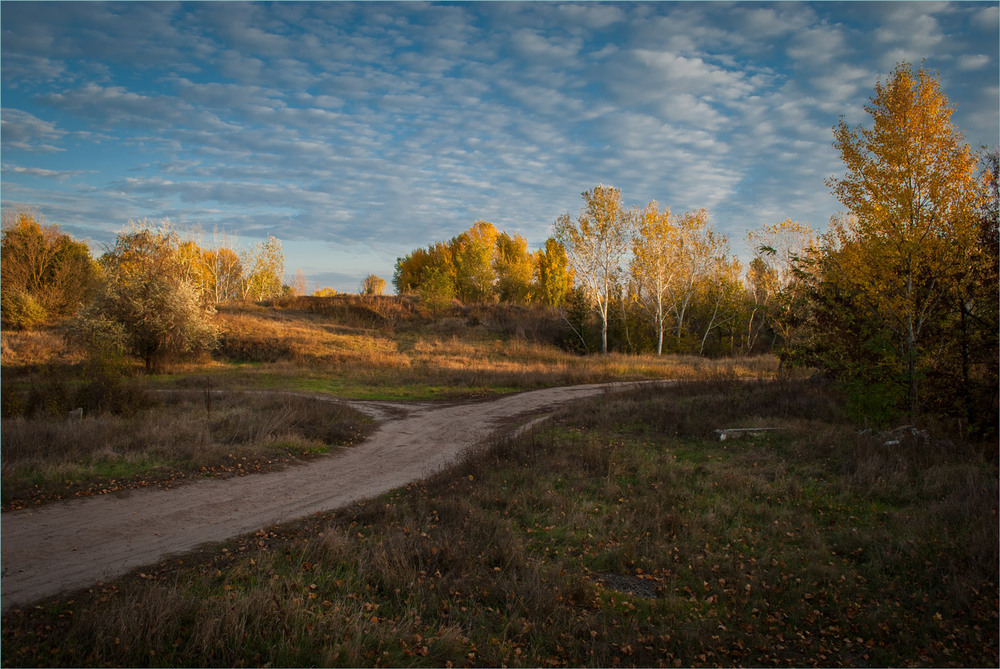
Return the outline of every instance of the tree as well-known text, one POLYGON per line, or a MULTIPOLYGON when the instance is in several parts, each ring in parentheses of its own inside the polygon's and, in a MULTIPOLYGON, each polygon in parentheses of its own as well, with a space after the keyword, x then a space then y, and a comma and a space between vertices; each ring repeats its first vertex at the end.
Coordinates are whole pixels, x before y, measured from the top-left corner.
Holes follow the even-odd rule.
POLYGON ((421 283, 419 292, 422 302, 428 306, 432 311, 438 311, 444 308, 454 297, 454 282, 442 268, 434 266, 427 271, 421 283))
MULTIPOLYGON (((449 300, 454 295, 456 271, 453 244, 444 242, 437 242, 424 249, 416 249, 402 258, 397 258, 393 279, 393 283, 398 294, 406 294, 420 291, 427 276, 433 271, 447 278, 451 284, 449 300)), ((434 281, 439 281, 441 276, 437 276, 434 281)))
POLYGON ((544 248, 535 252, 535 287, 534 292, 543 303, 554 307, 560 305, 573 284, 573 276, 568 267, 568 258, 564 246, 554 238, 550 237, 546 240, 544 248))
POLYGON ((748 353, 752 351, 760 335, 764 331, 765 325, 771 324, 769 318, 757 317, 758 313, 767 314, 778 292, 777 272, 771 267, 758 255, 751 260, 746 273, 748 308, 749 313, 747 318, 746 335, 744 350, 748 353))
POLYGON ((505 232, 500 232, 497 237, 494 264, 496 279, 496 291, 498 299, 503 302, 519 304, 528 304, 534 299, 532 281, 534 273, 534 255, 527 252, 527 242, 523 237, 516 235, 512 237, 505 232))
POLYGON ((935 78, 922 66, 914 76, 910 64, 903 62, 884 83, 879 79, 867 110, 873 126, 851 128, 843 120, 834 128, 835 145, 846 167, 845 176, 828 180, 829 187, 851 215, 834 233, 855 252, 840 256, 839 268, 878 321, 894 335, 903 361, 908 410, 914 423, 918 415, 922 344, 927 327, 942 316, 948 295, 962 279, 975 246, 978 232, 975 211, 983 188, 975 177, 976 161, 961 132, 949 121, 953 111, 935 78))
POLYGON ((203 268, 206 278, 206 288, 213 304, 220 304, 239 299, 241 294, 242 274, 242 262, 238 254, 230 248, 220 247, 203 251, 202 258, 203 268))
POLYGON ((244 301, 260 301, 280 297, 283 291, 281 280, 284 269, 284 256, 281 246, 281 241, 270 235, 265 241, 257 243, 246 252, 240 260, 245 273, 242 278, 241 295, 244 301))
POLYGON ((304 296, 307 292, 307 280, 304 273, 302 271, 299 267, 294 275, 291 287, 294 296, 304 296))
POLYGON ((367 296, 375 296, 382 295, 386 286, 386 280, 373 274, 366 277, 362 282, 360 286, 360 294, 367 296))
MULTIPOLYGON (((807 225, 790 219, 747 232, 747 239, 754 251, 754 257, 748 269, 748 279, 754 304, 751 319, 760 311, 766 318, 766 324, 773 330, 776 340, 780 338, 780 357, 784 363, 791 342, 793 324, 797 322, 793 312, 801 307, 802 294, 796 278, 802 261, 807 258, 818 239, 818 233, 807 225)), ((748 327, 748 337, 752 337, 755 331, 752 319, 748 327)), ((752 342, 748 338, 748 348, 752 342)))
POLYGON ((660 211, 655 201, 648 204, 637 218, 637 230, 633 245, 633 258, 630 270, 637 287, 637 300, 652 316, 657 332, 657 354, 662 355, 665 326, 668 313, 667 294, 677 274, 679 259, 674 252, 677 245, 677 230, 671 220, 669 206, 660 211))
POLYGON ((677 346, 686 348, 684 341, 684 331, 685 318, 692 301, 698 291, 699 283, 710 274, 718 256, 727 243, 725 237, 715 233, 710 223, 710 218, 706 209, 686 212, 674 222, 675 232, 669 247, 670 257, 674 267, 675 279, 666 285, 666 294, 670 304, 670 309, 674 315, 677 346))
POLYGON ((479 303, 492 300, 495 296, 496 273, 494 267, 494 261, 498 232, 491 223, 479 220, 468 230, 452 240, 451 245, 454 254, 455 274, 455 293, 460 300, 469 303, 479 303))
POLYGON ((93 295, 96 285, 96 269, 87 246, 63 233, 54 225, 44 225, 28 212, 17 212, 5 217, 0 245, 0 311, 5 327, 26 328, 69 315, 93 295))
POLYGON ((567 213, 560 217, 555 224, 555 237, 565 248, 570 266, 578 280, 582 282, 588 298, 594 306, 602 321, 601 352, 607 353, 607 339, 609 308, 617 278, 621 271, 620 264, 630 247, 633 215, 622 206, 620 189, 599 185, 589 191, 581 193, 586 205, 574 223, 567 213))
POLYGON ((77 319, 72 329, 73 336, 96 349, 116 348, 135 355, 144 361, 147 372, 155 371, 167 357, 206 351, 214 342, 215 333, 211 318, 212 310, 204 307, 197 288, 187 275, 176 235, 164 230, 155 231, 145 227, 135 227, 117 236, 115 246, 107 251, 99 260, 105 279, 96 299, 77 319))
POLYGON ((699 348, 698 355, 704 355, 707 340, 713 331, 735 320, 739 313, 740 299, 745 295, 739 279, 741 267, 737 259, 728 257, 728 245, 724 245, 715 258, 710 271, 699 282, 700 301, 707 317, 699 348))

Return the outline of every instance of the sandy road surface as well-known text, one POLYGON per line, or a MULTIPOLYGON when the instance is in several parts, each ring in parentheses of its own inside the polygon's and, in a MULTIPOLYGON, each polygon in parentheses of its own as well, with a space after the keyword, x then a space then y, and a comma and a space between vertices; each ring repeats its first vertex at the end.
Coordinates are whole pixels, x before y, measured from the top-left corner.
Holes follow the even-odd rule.
POLYGON ((217 480, 204 480, 170 489, 139 489, 120 496, 91 497, 1 514, 0 521, 0 603, 5 611, 63 591, 80 588, 121 575, 135 568, 160 561, 162 557, 315 513, 334 509, 365 498, 372 497, 427 476, 452 462, 462 451, 490 435, 502 421, 629 384, 586 385, 531 391, 488 401, 449 406, 351 401, 351 405, 385 422, 363 443, 327 457, 272 473, 217 480))

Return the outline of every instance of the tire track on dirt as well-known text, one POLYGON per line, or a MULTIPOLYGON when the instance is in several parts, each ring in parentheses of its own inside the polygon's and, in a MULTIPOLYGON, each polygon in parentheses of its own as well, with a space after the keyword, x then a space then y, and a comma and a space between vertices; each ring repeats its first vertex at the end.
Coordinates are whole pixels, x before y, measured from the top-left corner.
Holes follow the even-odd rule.
POLYGON ((650 382, 629 382, 540 389, 480 402, 443 406, 438 405, 366 402, 347 402, 356 408, 385 421, 365 442, 306 464, 292 466, 276 472, 217 480, 203 480, 169 489, 139 489, 120 495, 107 495, 60 502, 35 509, 4 512, 0 518, 0 603, 4 612, 62 592, 85 587, 120 576, 136 568, 162 561, 163 557, 316 513, 333 510, 429 476, 453 462, 463 451, 490 436, 505 421, 599 393, 650 382))

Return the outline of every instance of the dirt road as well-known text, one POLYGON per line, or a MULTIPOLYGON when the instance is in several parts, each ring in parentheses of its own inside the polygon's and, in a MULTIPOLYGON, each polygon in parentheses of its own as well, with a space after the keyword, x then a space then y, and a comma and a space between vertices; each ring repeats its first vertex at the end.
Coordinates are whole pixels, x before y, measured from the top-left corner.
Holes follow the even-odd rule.
POLYGON ((383 493, 429 475, 449 464, 465 449, 488 437, 504 421, 633 383, 586 385, 536 390, 487 401, 448 406, 368 402, 349 403, 384 423, 363 443, 333 455, 271 473, 220 480, 204 480, 170 489, 141 489, 119 496, 92 497, 1 514, 0 521, 0 602, 4 611, 65 591, 85 587, 160 561, 162 557, 319 512, 332 510, 383 493))

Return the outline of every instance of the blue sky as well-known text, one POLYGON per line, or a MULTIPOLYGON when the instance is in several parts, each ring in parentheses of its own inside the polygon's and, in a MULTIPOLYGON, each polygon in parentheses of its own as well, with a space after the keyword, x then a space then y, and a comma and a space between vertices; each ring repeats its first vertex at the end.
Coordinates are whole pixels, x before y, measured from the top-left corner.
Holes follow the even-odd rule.
POLYGON ((598 184, 617 186, 629 205, 657 200, 677 213, 704 206, 736 251, 745 256, 744 231, 791 217, 822 229, 838 208, 823 180, 844 171, 832 147, 832 127, 842 114, 850 124, 868 121, 863 109, 877 81, 903 60, 927 64, 956 108, 953 120, 973 147, 997 144, 1000 127, 998 2, 776 3, 339 3, 3 3, 0 7, 2 206, 29 207, 99 251, 130 219, 169 220, 182 227, 229 233, 242 246, 272 234, 283 241, 288 277, 301 268, 309 284, 353 292, 369 272, 390 280, 396 258, 415 248, 452 237, 482 218, 541 247, 559 214, 580 212, 580 193, 598 184))

